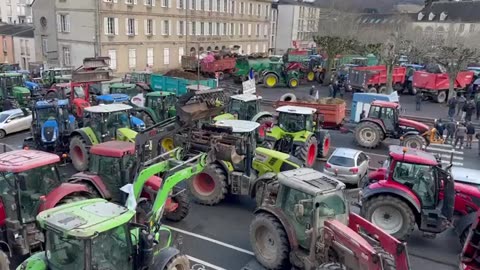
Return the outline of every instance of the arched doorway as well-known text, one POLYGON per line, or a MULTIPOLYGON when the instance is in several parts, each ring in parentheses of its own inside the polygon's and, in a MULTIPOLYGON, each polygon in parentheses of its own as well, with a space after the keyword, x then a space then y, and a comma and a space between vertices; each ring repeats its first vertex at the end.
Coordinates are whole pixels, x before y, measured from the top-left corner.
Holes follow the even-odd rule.
POLYGON ((202 46, 201 48, 200 46, 199 51, 200 54, 204 52, 204 48, 202 46))
POLYGON ((209 46, 206 48, 208 49, 206 50, 210 52, 212 50, 211 46, 209 46))
POLYGON ((226 48, 225 44, 223 47, 222 45, 222 50, 225 50, 226 48))
POLYGON ((217 46, 215 46, 214 50, 217 51, 219 50, 219 47, 217 46))
POLYGON ((190 55, 193 56, 196 54, 196 50, 195 47, 191 47, 190 51, 190 55))

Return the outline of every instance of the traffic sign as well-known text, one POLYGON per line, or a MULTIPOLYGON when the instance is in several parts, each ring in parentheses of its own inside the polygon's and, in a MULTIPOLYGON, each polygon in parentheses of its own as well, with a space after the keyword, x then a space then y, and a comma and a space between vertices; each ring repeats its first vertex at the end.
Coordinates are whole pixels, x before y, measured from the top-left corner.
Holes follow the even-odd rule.
POLYGON ((256 90, 256 86, 255 79, 249 79, 251 80, 247 80, 242 83, 243 89, 243 93, 246 94, 255 94, 256 90))

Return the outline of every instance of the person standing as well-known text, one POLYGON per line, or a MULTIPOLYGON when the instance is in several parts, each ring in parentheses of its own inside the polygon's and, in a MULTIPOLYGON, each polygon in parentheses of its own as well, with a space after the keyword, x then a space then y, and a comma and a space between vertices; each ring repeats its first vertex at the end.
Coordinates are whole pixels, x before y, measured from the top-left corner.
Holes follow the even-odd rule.
POLYGON ((475 103, 473 99, 474 98, 469 98, 469 99, 465 105, 464 107, 465 115, 465 121, 470 122, 473 114, 475 110, 475 103))
POLYGON ((448 108, 449 106, 448 114, 449 118, 453 118, 455 116, 455 112, 457 104, 457 99, 455 96, 451 98, 448 102, 448 108))
POLYGON ((337 96, 339 85, 338 87, 338 82, 336 79, 333 85, 333 98, 336 98, 336 94, 337 96))
POLYGON ((329 97, 334 97, 334 87, 332 82, 330 82, 329 87, 329 97))
POLYGON ((460 94, 460 97, 458 98, 457 105, 457 116, 461 116, 463 112, 463 109, 466 103, 466 99, 463 94, 460 94))
POLYGON ((459 150, 460 149, 462 149, 464 142, 465 137, 467 132, 467 129, 463 123, 461 124, 460 125, 457 121, 457 126, 458 126, 455 133, 455 139, 454 148, 456 148, 458 143, 460 142, 459 150))
POLYGON ((446 139, 447 143, 449 140, 453 145, 454 134, 455 136, 456 125, 453 118, 452 118, 449 120, 451 121, 446 124, 447 135, 446 139))
POLYGON ((423 93, 422 91, 418 91, 416 95, 416 111, 420 111, 421 109, 421 103, 423 99, 423 93))
POLYGON ((468 149, 472 149, 472 146, 473 136, 475 133, 475 129, 474 125, 470 122, 467 122, 466 129, 467 127, 467 139, 466 148, 468 149))
POLYGON ((315 94, 315 87, 313 84, 310 89, 309 95, 312 96, 315 94))

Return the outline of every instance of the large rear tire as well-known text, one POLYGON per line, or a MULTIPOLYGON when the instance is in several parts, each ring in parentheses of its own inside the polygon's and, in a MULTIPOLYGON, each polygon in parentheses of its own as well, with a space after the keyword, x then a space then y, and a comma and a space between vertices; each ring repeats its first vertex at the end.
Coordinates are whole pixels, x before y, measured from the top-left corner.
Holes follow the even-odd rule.
POLYGON ((378 91, 379 94, 386 94, 387 92, 387 90, 386 86, 381 86, 378 91))
POLYGON ((318 270, 344 270, 346 269, 345 266, 340 263, 335 263, 336 262, 332 263, 325 263, 321 265, 316 269, 318 270))
POLYGON ((87 170, 89 165, 89 152, 87 148, 86 143, 82 137, 80 136, 75 136, 70 140, 69 151, 69 155, 72 161, 72 164, 74 168, 78 171, 82 172, 87 170))
POLYGON ((280 101, 284 101, 293 102, 297 101, 297 96, 296 98, 295 94, 291 93, 287 93, 283 95, 279 98, 280 101))
POLYGON ((377 93, 377 89, 375 87, 371 87, 366 91, 369 93, 377 93))
POLYGON ((9 270, 10 268, 9 266, 10 264, 8 256, 2 251, 0 251, 0 270, 9 270))
POLYGON ((426 145, 426 141, 422 136, 418 135, 409 135, 404 138, 403 143, 404 146, 407 147, 415 149, 423 149, 426 145))
POLYGON ((447 91, 439 91, 435 98, 435 102, 440 103, 444 103, 446 101, 447 97, 447 91))
POLYGON ((382 261, 383 269, 386 270, 396 270, 396 266, 394 257, 390 254, 385 251, 382 247, 376 246, 374 248, 381 259, 382 261))
POLYGON ((413 231, 416 224, 414 214, 409 206, 404 201, 392 196, 379 196, 368 200, 364 203, 361 209, 361 215, 372 223, 391 235, 400 240, 406 240, 413 231))
POLYGON ((226 173, 222 167, 218 164, 212 163, 205 168, 202 173, 198 174, 188 181, 189 189, 196 201, 201 204, 206 205, 215 205, 221 202, 225 197, 227 193, 227 177, 226 173))
POLYGON ((328 156, 330 149, 331 143, 330 145, 331 141, 330 135, 328 131, 322 131, 324 130, 320 131, 318 141, 318 150, 317 157, 321 158, 325 158, 328 156))
POLYGON ((165 268, 158 270, 190 270, 190 262, 187 256, 179 254, 170 259, 170 260, 165 267, 165 268))
POLYGON ((250 240, 256 258, 262 265, 268 269, 276 270, 277 269, 288 269, 289 264, 289 257, 290 247, 286 233, 281 223, 276 218, 269 214, 260 213, 255 216, 250 226, 250 240))
POLYGON ((265 86, 269 88, 273 88, 277 85, 279 80, 277 76, 275 74, 271 73, 265 76, 263 82, 265 86))
POLYGON ((299 80, 296 78, 290 78, 288 82, 288 87, 290 88, 294 88, 298 87, 299 83, 299 80))
POLYGON ((381 128, 375 123, 367 121, 363 121, 365 122, 360 122, 357 126, 355 130, 355 140, 360 147, 369 148, 375 148, 379 145, 383 138, 383 132, 381 128))
POLYGON ((301 147, 297 147, 295 154, 296 157, 301 159, 305 162, 305 166, 309 168, 313 166, 316 160, 316 158, 318 154, 318 144, 317 139, 313 136, 311 136, 301 147))
POLYGON ((188 215, 190 207, 190 203, 188 195, 186 191, 179 193, 182 189, 178 187, 174 187, 173 190, 173 194, 180 193, 171 199, 173 202, 178 204, 177 208, 173 211, 169 212, 165 212, 165 218, 171 221, 178 222, 182 220, 188 215))

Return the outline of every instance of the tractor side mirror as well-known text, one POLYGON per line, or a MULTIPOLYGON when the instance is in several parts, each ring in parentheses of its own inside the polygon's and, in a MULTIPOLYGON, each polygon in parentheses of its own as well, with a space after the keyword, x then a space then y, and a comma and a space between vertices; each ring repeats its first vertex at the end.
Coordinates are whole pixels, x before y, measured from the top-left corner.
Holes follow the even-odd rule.
POLYGON ((304 216, 304 208, 303 204, 295 204, 294 208, 294 212, 296 217, 299 218, 304 216))

